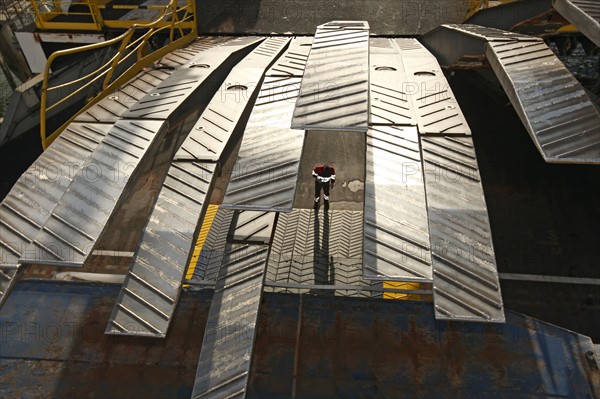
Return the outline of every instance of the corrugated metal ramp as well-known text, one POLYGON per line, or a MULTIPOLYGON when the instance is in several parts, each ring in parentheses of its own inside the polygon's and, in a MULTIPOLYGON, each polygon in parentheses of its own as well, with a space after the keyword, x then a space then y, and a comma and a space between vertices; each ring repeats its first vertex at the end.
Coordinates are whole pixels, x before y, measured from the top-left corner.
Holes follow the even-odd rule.
POLYGON ((600 163, 600 114, 581 85, 549 48, 542 39, 475 25, 444 25, 420 38, 448 67, 466 55, 485 55, 536 146, 546 162, 553 163, 567 163, 596 164, 600 163))
POLYGON ((260 81, 266 69, 279 55, 288 43, 287 38, 268 38, 234 67, 197 122, 189 137, 185 140, 172 164, 144 231, 138 251, 128 273, 107 328, 107 334, 165 337, 180 293, 182 279, 192 251, 211 191, 216 164, 230 140, 246 124, 243 116, 257 90, 256 82, 260 81))

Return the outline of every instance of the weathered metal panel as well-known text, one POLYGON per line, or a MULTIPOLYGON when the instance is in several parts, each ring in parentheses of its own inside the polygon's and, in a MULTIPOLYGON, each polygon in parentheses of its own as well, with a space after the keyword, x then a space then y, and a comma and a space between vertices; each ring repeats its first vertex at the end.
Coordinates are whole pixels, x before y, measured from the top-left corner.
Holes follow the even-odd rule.
POLYGON ((531 43, 511 42, 505 43, 489 42, 486 46, 486 55, 499 80, 538 149, 546 162, 557 163, 600 163, 600 114, 590 100, 582 86, 542 40, 531 43))
POLYGON ((305 131, 290 129, 289 124, 299 90, 300 78, 294 77, 267 77, 262 86, 248 123, 223 203, 224 207, 236 209, 273 210, 289 211, 292 207, 305 131))
POLYGON ((487 210, 472 139, 457 137, 421 137, 422 153, 425 171, 425 188, 427 200, 433 269, 433 280, 435 315, 437 319, 459 320, 489 322, 504 322, 503 305, 487 210))
MULTIPOLYGON (((244 397, 247 389, 256 332, 256 326, 262 293, 265 268, 269 247, 265 245, 226 244, 222 258, 199 360, 192 398, 213 397, 244 397)), ((234 219, 232 228, 236 228, 236 220, 234 219)))
POLYGON ((393 39, 400 50, 406 76, 406 83, 404 91, 412 102, 417 121, 420 134, 443 134, 470 135, 471 131, 448 82, 445 77, 442 70, 435 57, 415 39, 393 39))
POLYGON ((181 284, 197 234, 198 225, 202 218, 207 206, 207 197, 215 169, 214 163, 177 162, 172 164, 142 236, 138 251, 128 272, 106 330, 106 334, 144 336, 165 338, 180 294, 181 284))
POLYGON ((471 398, 487 399, 498 398, 593 398, 598 396, 600 377, 593 355, 593 343, 590 338, 518 313, 507 311, 507 323, 494 325, 434 320, 431 304, 408 301, 370 301, 361 299, 273 294, 265 294, 258 324, 257 346, 250 377, 249 398, 332 398, 367 397, 408 399, 471 398))
POLYGON ((0 324, 2 328, 2 340, 0 354, 0 367, 2 371, 2 397, 13 398, 23 397, 32 398, 51 397, 70 398, 93 397, 116 398, 190 398, 191 391, 212 296, 212 290, 183 292, 168 335, 164 340, 111 337, 103 334, 103 323, 109 317, 120 286, 115 284, 107 284, 54 281, 21 281, 16 286, 11 296, 0 313, 0 324), (135 379, 135 383, 124 382, 135 379))
POLYGON ((179 161, 186 160, 218 161, 230 138, 258 88, 258 84, 268 67, 288 43, 289 39, 285 38, 268 38, 255 49, 233 69, 215 95, 176 154, 174 159, 179 161))
POLYGON ((367 135, 367 148, 364 223, 364 263, 363 276, 368 279, 413 281, 432 281, 431 255, 423 172, 417 127, 372 126, 367 135))
POLYGON ((166 132, 167 124, 162 121, 150 121, 120 120, 111 128, 91 155, 89 163, 95 167, 84 169, 75 174, 71 183, 33 241, 19 259, 21 263, 57 264, 81 266, 91 251, 95 243, 104 229, 109 218, 117 206, 129 179, 134 177, 144 156, 153 143, 166 132))
POLYGON ((166 119, 193 93, 198 90, 205 80, 234 53, 254 44, 261 39, 256 37, 248 37, 244 38, 237 38, 220 46, 216 46, 201 52, 194 59, 192 63, 173 72, 169 78, 161 82, 153 88, 121 115, 125 118, 134 119, 166 119))
POLYGON ((552 5, 557 11, 576 27, 597 46, 600 47, 600 5, 597 1, 589 0, 553 0, 552 5))
POLYGON ((232 231, 230 235, 233 242, 238 242, 264 244, 269 244, 271 241, 272 231, 275 224, 277 212, 253 211, 247 211, 241 210, 235 212, 232 224, 232 231))
POLYGON ((356 22, 356 25, 331 23, 319 26, 315 34, 301 84, 300 93, 292 119, 292 128, 297 129, 337 130, 350 131, 366 131, 369 118, 368 110, 369 68, 369 30, 367 22, 356 22))
POLYGON ((193 282, 208 281, 214 282, 217 279, 222 259, 225 253, 225 248, 228 242, 228 238, 232 221, 234 216, 234 211, 219 207, 205 242, 202 248, 192 279, 193 282))
POLYGON ((416 116, 413 109, 413 105, 406 90, 410 87, 400 55, 400 51, 391 39, 383 38, 370 38, 370 72, 369 77, 370 125, 416 125, 416 116))
MULTIPOLYGON (((362 275, 363 259, 362 253, 363 229, 363 211, 334 211, 303 209, 294 209, 291 213, 279 213, 270 253, 266 277, 270 290, 279 292, 316 293, 334 293, 338 295, 370 297, 374 295, 364 287, 381 286, 380 282, 372 282, 364 279, 362 275), (363 287, 353 291, 348 286, 363 287), (311 286, 320 286, 314 291, 311 286), (342 285, 346 287, 338 289, 342 285), (292 284, 288 287, 283 285, 292 284)), ((381 296, 380 292, 373 296, 381 296)))

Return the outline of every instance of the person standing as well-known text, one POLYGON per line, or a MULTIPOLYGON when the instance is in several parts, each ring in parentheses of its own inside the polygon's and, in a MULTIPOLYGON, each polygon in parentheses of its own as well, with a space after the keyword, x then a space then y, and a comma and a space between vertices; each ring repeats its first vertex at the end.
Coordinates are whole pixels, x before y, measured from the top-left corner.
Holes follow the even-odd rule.
POLYGON ((330 187, 333 188, 335 181, 336 176, 335 173, 335 169, 331 166, 326 164, 322 165, 318 165, 312 170, 312 175, 315 179, 315 202, 317 205, 320 201, 320 194, 322 189, 325 203, 328 204, 330 197, 330 187))

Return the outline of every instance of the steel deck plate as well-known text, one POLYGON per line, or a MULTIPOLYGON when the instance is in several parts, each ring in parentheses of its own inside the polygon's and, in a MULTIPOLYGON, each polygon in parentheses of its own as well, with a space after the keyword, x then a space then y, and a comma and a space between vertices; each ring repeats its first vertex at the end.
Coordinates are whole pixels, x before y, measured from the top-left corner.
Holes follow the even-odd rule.
MULTIPOLYGON (((215 397, 244 397, 247 389, 251 363, 251 358, 254 348, 259 308, 261 302, 267 258, 269 250, 269 245, 254 245, 245 243, 233 243, 229 240, 223 247, 217 281, 205 331, 192 394, 192 398, 215 397)), ((245 218, 244 212, 237 212, 232 221, 231 225, 227 224, 232 237, 241 232, 240 217, 245 218)), ((264 213, 260 218, 271 221, 263 231, 264 235, 270 237, 274 226, 272 222, 276 215, 275 213, 264 213)), ((253 214, 256 216, 256 212, 249 212, 245 215, 253 214)), ((255 237, 250 237, 253 242, 255 237)))
POLYGON ((271 241, 272 231, 275 224, 277 212, 253 211, 247 211, 241 210, 235 212, 232 224, 232 230, 230 234, 231 240, 234 242, 252 243, 261 244, 269 244, 271 241))
POLYGON ((363 211, 334 211, 303 209, 294 209, 291 213, 279 213, 269 257, 266 281, 270 291, 304 293, 310 292, 314 293, 333 292, 337 295, 346 296, 381 296, 381 291, 373 295, 368 287, 381 286, 381 282, 365 280, 362 275, 363 261, 362 247, 363 239, 363 211))
POLYGON ((370 71, 369 80, 370 116, 370 125, 413 125, 417 124, 412 102, 409 97, 406 89, 411 87, 405 73, 400 51, 391 39, 383 38, 370 38, 370 71))
POLYGON ((487 210, 472 139, 464 137, 422 137, 421 142, 425 173, 426 194, 428 209, 433 269, 433 280, 435 316, 438 319, 476 321, 483 322, 504 322, 503 306, 487 210))
POLYGON ((405 48, 400 52, 407 80, 404 90, 412 102, 417 119, 420 134, 443 134, 470 135, 471 131, 463 114, 436 58, 415 39, 393 39, 399 49, 405 48))
POLYGON ((198 90, 204 81, 214 72, 233 54, 245 48, 254 44, 262 39, 255 37, 248 37, 244 38, 237 38, 220 46, 216 46, 200 52, 193 62, 185 67, 181 67, 172 73, 170 77, 157 85, 147 94, 134 104, 123 114, 123 118, 134 119, 166 119, 193 93, 198 90))
POLYGON ((15 276, 19 266, 19 260, 46 222, 75 175, 84 168, 94 168, 98 165, 91 164, 89 160, 93 151, 106 135, 111 126, 107 124, 79 123, 72 123, 55 141, 28 169, 15 184, 0 205, 0 307, 16 281, 15 276))
POLYGON ((373 126, 367 133, 367 146, 364 227, 364 278, 371 279, 409 281, 432 281, 431 254, 423 173, 418 135, 416 127, 373 126))
POLYGON ((165 338, 180 294, 181 283, 197 234, 199 224, 207 207, 206 197, 209 192, 216 164, 210 163, 179 162, 172 164, 144 231, 138 251, 129 270, 106 329, 106 334, 144 336, 165 338))
POLYGON ((302 77, 304 72, 311 46, 313 41, 313 37, 296 37, 292 39, 288 48, 282 56, 278 58, 271 68, 267 72, 266 76, 293 77, 302 77))
POLYGON ((175 155, 175 160, 191 160, 218 161, 241 117, 245 112, 258 89, 257 85, 261 80, 266 70, 287 44, 289 39, 281 38, 268 38, 255 49, 233 69, 208 105, 206 109, 194 126, 191 132, 175 155))
POLYGON ((292 129, 312 129, 321 130, 366 131, 369 118, 368 110, 369 68, 369 31, 368 24, 358 21, 355 25, 346 24, 340 25, 323 25, 318 27, 311 48, 302 81, 299 98, 292 118, 292 129))
POLYGON ((249 120, 223 203, 224 207, 236 209, 289 211, 292 207, 305 131, 288 128, 299 89, 300 77, 266 77, 249 120))
POLYGON ((53 264, 81 266, 89 254, 121 199, 128 180, 135 177, 139 165, 150 147, 157 142, 156 137, 162 137, 167 129, 164 121, 148 121, 120 120, 112 127, 91 155, 89 162, 95 168, 88 168, 78 172, 38 234, 20 258, 20 263, 37 264, 53 264))

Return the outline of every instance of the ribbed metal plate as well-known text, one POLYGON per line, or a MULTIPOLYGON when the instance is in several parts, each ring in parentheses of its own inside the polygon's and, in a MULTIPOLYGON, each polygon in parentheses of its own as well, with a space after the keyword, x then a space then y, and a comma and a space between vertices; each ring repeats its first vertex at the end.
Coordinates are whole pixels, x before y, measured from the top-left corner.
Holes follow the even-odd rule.
POLYGON ((86 172, 93 173, 99 166, 89 161, 92 152, 105 136, 112 125, 72 123, 63 133, 29 168, 16 183, 0 205, 0 264, 16 266, 29 245, 36 236, 76 174, 84 168, 86 172))
POLYGON ((161 67, 154 66, 145 69, 134 77, 133 79, 110 95, 101 100, 87 110, 78 115, 75 119, 76 122, 85 122, 114 123, 131 107, 152 91, 157 86, 171 76, 174 71, 172 67, 161 67))
POLYGON ((281 38, 268 38, 255 49, 233 69, 194 126, 190 134, 177 152, 175 160, 193 160, 218 161, 242 115, 245 111, 258 88, 257 84, 261 80, 265 70, 282 51, 289 39, 281 38))
POLYGON ((599 47, 600 47, 600 3, 594 0, 553 0, 552 4, 555 9, 570 22, 574 25, 587 37, 599 47))
POLYGON ((197 235, 198 227, 207 206, 206 197, 209 192, 216 164, 210 163, 178 162, 172 164, 142 236, 140 245, 134 260, 128 272, 106 330, 106 334, 143 336, 165 338, 175 309, 181 288, 181 282, 197 235))
POLYGON ((156 138, 166 131, 166 124, 161 121, 148 121, 120 120, 112 127, 92 154, 89 161, 93 168, 87 168, 78 172, 38 234, 22 256, 19 262, 26 263, 55 264, 81 266, 87 257, 105 227, 108 220, 118 203, 129 178, 133 177, 144 155, 156 138))
POLYGON ((275 212, 255 211, 247 211, 242 210, 238 211, 235 211, 230 235, 232 242, 238 242, 264 244, 269 244, 271 240, 272 232, 274 226, 277 213, 275 212))
MULTIPOLYGON (((362 277, 363 259, 363 212, 345 211, 332 211, 304 209, 294 209, 291 213, 279 213, 270 253, 267 272, 267 285, 290 285, 295 287, 306 286, 306 289, 299 289, 299 293, 313 292, 310 286, 316 285, 322 287, 318 291, 323 292, 323 286, 331 286, 336 295, 357 295, 371 297, 371 292, 362 289, 381 283, 367 281, 362 277), (357 287, 356 291, 344 289, 338 290, 334 286, 357 287)), ((284 286, 273 291, 288 291, 284 286)))
POLYGON ((370 279, 410 281, 432 281, 431 256, 425 192, 418 133, 416 127, 373 126, 367 133, 367 146, 364 225, 364 277, 370 279))
MULTIPOLYGON (((256 332, 256 327, 263 288, 264 276, 269 248, 267 245, 255 245, 227 243, 224 248, 214 294, 205 332, 192 394, 192 398, 223 398, 244 397, 247 387, 256 332)), ((232 229, 240 228, 237 216, 233 221, 232 229)), ((270 224, 265 234, 271 236, 273 224, 270 224)))
POLYGON ((186 67, 181 67, 173 72, 171 76, 157 85, 128 109, 123 115, 124 118, 137 119, 165 119, 194 92, 195 92, 206 79, 210 75, 228 58, 234 53, 254 44, 261 39, 254 37, 233 40, 225 45, 212 47, 199 53, 186 67))
POLYGON ((415 39, 393 39, 399 49, 406 48, 400 52, 406 75, 406 84, 403 89, 411 101, 416 115, 420 134, 443 134, 470 135, 471 131, 463 114, 436 58, 415 39))
POLYGON ((395 45, 392 39, 382 38, 370 38, 370 80, 369 84, 370 110, 370 125, 416 125, 416 116, 413 109, 413 105, 406 91, 409 86, 400 55, 400 51, 395 45))
POLYGON ((198 57, 200 52, 207 50, 225 43, 234 39, 234 37, 228 36, 207 36, 203 37, 200 37, 187 45, 168 54, 158 60, 157 65, 164 67, 170 67, 175 69, 189 65, 190 63, 194 63, 194 60, 198 57))
POLYGON ((547 162, 558 163, 600 163, 600 114, 587 95, 584 89, 543 41, 533 42, 508 42, 504 43, 490 42, 486 45, 486 55, 507 94, 539 151, 547 162))
POLYGON ((93 168, 97 166, 89 163, 91 153, 112 126, 107 124, 90 124, 72 123, 52 145, 44 151, 15 184, 0 205, 0 308, 15 282, 15 277, 20 266, 19 260, 45 223, 74 176, 83 168, 93 168))
POLYGON ((266 77, 248 123, 232 175, 223 202, 223 206, 236 209, 261 210, 291 210, 296 187, 296 182, 305 132, 288 128, 292 115, 300 84, 300 77, 266 77))
POLYGON ((536 41, 540 40, 539 38, 517 33, 494 28, 470 24, 444 24, 439 28, 452 30, 460 32, 470 36, 489 41, 536 41))
POLYGON ((422 153, 425 169, 425 177, 433 267, 433 279, 435 314, 436 319, 461 320, 487 322, 504 322, 503 306, 487 210, 472 139, 464 137, 421 137, 422 153))
POLYGON ((369 67, 369 29, 367 23, 357 22, 356 25, 348 24, 337 25, 331 24, 322 25, 317 30, 312 45, 303 78, 299 97, 292 120, 292 129, 306 129, 357 131, 366 131, 369 117, 368 111, 369 67))
POLYGON ((313 41, 313 37, 296 37, 292 39, 288 48, 282 56, 278 58, 274 65, 267 71, 267 76, 293 77, 302 77, 306 64, 310 50, 313 41))

